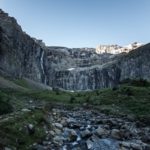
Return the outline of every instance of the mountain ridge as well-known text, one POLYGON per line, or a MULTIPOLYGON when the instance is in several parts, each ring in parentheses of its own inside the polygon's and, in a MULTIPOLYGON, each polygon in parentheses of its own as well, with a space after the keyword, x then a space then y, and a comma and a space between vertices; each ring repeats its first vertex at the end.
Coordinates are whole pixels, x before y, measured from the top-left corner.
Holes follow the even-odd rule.
MULTIPOLYGON (((44 84, 53 88, 59 88, 61 89, 78 91, 83 90, 92 90, 109 87, 113 87, 119 84, 119 82, 128 78, 135 79, 139 79, 141 78, 150 81, 150 63, 149 59, 150 55, 150 44, 143 45, 133 50, 130 49, 127 53, 118 53, 114 54, 110 53, 109 49, 103 53, 97 53, 95 48, 72 48, 52 46, 46 46, 42 40, 38 40, 34 38, 32 38, 24 32, 13 17, 9 17, 8 14, 0 10, 0 67, 1 73, 9 74, 11 77, 20 78, 27 78, 34 81, 44 84)), ((138 42, 133 44, 138 45, 138 42)))

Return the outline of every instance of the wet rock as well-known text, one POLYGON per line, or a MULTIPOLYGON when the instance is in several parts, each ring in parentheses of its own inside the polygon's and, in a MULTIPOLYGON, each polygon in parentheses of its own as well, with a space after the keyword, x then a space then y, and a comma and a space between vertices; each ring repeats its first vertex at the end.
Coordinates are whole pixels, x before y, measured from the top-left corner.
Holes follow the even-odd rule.
POLYGON ((86 129, 87 127, 87 129, 91 129, 92 126, 91 125, 87 125, 86 129))
POLYGON ((88 143, 87 147, 88 145, 89 149, 96 150, 118 150, 119 148, 119 144, 115 141, 108 139, 100 139, 93 141, 94 142, 88 141, 87 145, 88 143))
POLYGON ((75 145, 72 145, 74 146, 67 150, 87 150, 87 146, 85 142, 76 143, 75 141, 75 145))

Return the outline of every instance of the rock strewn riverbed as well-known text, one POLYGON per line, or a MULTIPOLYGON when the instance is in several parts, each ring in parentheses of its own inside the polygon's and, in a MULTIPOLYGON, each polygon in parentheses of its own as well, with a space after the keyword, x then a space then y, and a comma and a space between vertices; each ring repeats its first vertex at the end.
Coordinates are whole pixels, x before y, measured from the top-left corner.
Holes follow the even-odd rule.
POLYGON ((48 114, 47 121, 52 124, 51 129, 46 131, 47 135, 44 140, 39 143, 35 143, 32 145, 33 149, 38 150, 150 150, 150 127, 148 127, 141 122, 136 121, 125 117, 121 118, 109 115, 102 114, 95 110, 88 109, 82 108, 77 108, 69 109, 61 107, 62 108, 53 108, 48 114))

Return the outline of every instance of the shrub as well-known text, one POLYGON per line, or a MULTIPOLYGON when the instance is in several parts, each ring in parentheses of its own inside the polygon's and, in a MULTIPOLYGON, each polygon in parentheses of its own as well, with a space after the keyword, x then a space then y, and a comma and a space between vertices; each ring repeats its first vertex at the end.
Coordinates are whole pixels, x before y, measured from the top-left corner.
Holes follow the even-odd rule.
POLYGON ((128 84, 132 86, 142 87, 146 87, 150 86, 150 83, 145 79, 133 79, 133 80, 128 78, 120 82, 122 84, 128 84))
POLYGON ((96 95, 98 96, 99 94, 99 90, 95 90, 96 95))
POLYGON ((89 103, 90 102, 90 98, 92 97, 88 96, 85 98, 86 103, 89 103))
POLYGON ((118 86, 114 86, 112 89, 112 91, 115 91, 119 89, 119 87, 118 86))
POLYGON ((77 97, 81 97, 82 96, 81 93, 77 93, 77 97))
POLYGON ((75 97, 73 96, 71 96, 69 101, 70 103, 74 103, 75 99, 75 97))
POLYGON ((132 96, 133 94, 132 90, 128 87, 123 87, 125 88, 121 88, 121 92, 120 90, 121 94, 129 96, 132 96))
POLYGON ((13 108, 9 101, 9 97, 0 91, 0 115, 9 113, 13 111, 13 108))
POLYGON ((55 95, 60 95, 60 91, 59 88, 57 88, 53 87, 52 90, 57 94, 55 95))
POLYGON ((13 106, 12 108, 11 104, 9 104, 9 103, 2 100, 0 100, 0 115, 9 113, 13 111, 13 106))
POLYGON ((131 81, 131 85, 141 87, 146 87, 150 86, 150 84, 147 80, 143 79, 138 79, 140 80, 133 80, 131 81))

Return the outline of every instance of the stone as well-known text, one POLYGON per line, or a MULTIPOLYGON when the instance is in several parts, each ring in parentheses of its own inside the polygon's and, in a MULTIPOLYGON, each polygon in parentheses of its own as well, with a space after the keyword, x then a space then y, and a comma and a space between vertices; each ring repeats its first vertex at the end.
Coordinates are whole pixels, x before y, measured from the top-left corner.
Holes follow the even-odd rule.
POLYGON ((54 132, 58 135, 60 135, 62 132, 60 129, 56 128, 54 128, 54 132))
POLYGON ((96 140, 92 142, 93 141, 88 141, 87 143, 87 147, 89 147, 89 149, 94 150, 118 150, 119 148, 119 144, 116 142, 112 140, 108 139, 98 139, 96 140))
POLYGON ((146 145, 144 150, 150 150, 150 145, 146 145))
POLYGON ((49 130, 50 135, 54 136, 55 134, 55 132, 51 130, 50 132, 49 130))
POLYGON ((13 150, 11 148, 7 147, 5 147, 4 150, 13 150))
POLYGON ((27 126, 28 132, 30 135, 34 134, 35 132, 35 128, 33 124, 28 124, 27 126))
POLYGON ((128 142, 122 142, 120 143, 123 147, 130 148, 130 143, 128 142))
POLYGON ((131 148, 134 150, 143 150, 143 147, 142 149, 141 145, 135 143, 131 143, 131 148))
POLYGON ((99 126, 95 131, 98 136, 105 136, 109 135, 109 131, 99 126))
POLYGON ((75 130, 66 128, 64 130, 64 137, 67 138, 68 141, 73 142, 77 140, 78 136, 75 130))
POLYGON ((81 132, 81 137, 84 138, 88 138, 93 134, 87 129, 81 132))
POLYGON ((53 138, 53 142, 56 144, 60 145, 60 147, 63 143, 64 138, 60 136, 56 136, 53 138))
POLYGON ((77 137, 77 133, 73 130, 71 130, 69 136, 69 141, 76 141, 78 136, 77 137))
POLYGON ((67 127, 68 126, 67 119, 68 118, 62 118, 61 123, 63 126, 63 127, 67 127))
POLYGON ((148 134, 144 135, 141 137, 141 140, 146 143, 150 144, 150 135, 146 135, 148 134))
POLYGON ((29 100, 29 103, 32 104, 34 102, 31 100, 29 100))
POLYGON ((111 132, 111 137, 115 139, 121 139, 122 138, 120 134, 120 130, 116 129, 113 129, 111 132))
POLYGON ((22 112, 30 112, 32 110, 26 109, 28 108, 24 108, 23 107, 22 112))
POLYGON ((88 149, 92 149, 93 147, 93 142, 91 140, 87 140, 86 142, 87 146, 88 149))
POLYGON ((64 128, 63 127, 63 125, 59 123, 54 123, 54 126, 60 129, 64 128))

